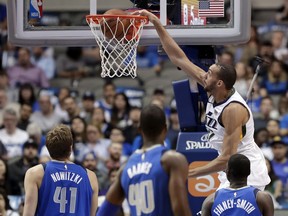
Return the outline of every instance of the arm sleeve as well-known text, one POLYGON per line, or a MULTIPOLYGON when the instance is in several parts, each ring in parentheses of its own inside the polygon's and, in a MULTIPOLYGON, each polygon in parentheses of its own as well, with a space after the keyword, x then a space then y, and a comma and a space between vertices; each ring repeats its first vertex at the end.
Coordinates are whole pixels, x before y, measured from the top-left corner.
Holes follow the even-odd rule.
POLYGON ((117 214, 121 207, 120 205, 115 205, 110 202, 109 201, 105 199, 105 200, 101 206, 98 210, 96 214, 96 216, 105 216, 109 215, 110 216, 115 216, 117 214))

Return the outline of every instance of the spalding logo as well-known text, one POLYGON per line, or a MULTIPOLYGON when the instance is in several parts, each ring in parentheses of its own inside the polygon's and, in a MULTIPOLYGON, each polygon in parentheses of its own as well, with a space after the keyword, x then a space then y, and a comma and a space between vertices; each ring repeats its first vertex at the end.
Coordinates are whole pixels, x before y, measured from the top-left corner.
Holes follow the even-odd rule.
POLYGON ((211 144, 208 142, 208 138, 209 134, 207 134, 209 133, 205 134, 199 139, 202 141, 189 141, 191 140, 186 141, 186 150, 197 149, 208 149, 212 148, 211 144))

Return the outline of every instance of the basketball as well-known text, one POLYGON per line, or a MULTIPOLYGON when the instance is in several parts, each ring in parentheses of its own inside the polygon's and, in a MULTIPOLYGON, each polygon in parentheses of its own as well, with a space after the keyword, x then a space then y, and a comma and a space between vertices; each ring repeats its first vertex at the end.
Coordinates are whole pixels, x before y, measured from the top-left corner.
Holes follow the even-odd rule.
MULTIPOLYGON (((130 24, 129 19, 121 18, 120 17, 118 21, 117 18, 107 18, 101 22, 100 21, 101 30, 105 37, 109 39, 111 39, 114 37, 119 40, 123 38, 125 35, 125 33, 130 24)), ((103 14, 108 15, 126 15, 128 14, 124 11, 119 9, 110 9, 103 14)))

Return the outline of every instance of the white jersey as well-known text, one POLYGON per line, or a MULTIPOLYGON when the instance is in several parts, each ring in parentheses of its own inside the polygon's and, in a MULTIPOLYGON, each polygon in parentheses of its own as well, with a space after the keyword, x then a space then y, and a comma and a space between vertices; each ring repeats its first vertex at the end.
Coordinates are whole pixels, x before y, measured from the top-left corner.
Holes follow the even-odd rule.
MULTIPOLYGON (((264 186, 269 184, 270 180, 267 169, 264 156, 262 152, 255 142, 254 139, 254 123, 252 114, 250 109, 244 100, 236 90, 231 96, 224 101, 220 103, 216 104, 214 101, 214 97, 210 96, 207 104, 206 113, 206 128, 209 133, 209 141, 213 148, 217 150, 220 155, 222 151, 222 146, 224 138, 225 130, 221 121, 222 112, 231 102, 235 103, 239 103, 247 109, 249 113, 249 119, 246 124, 242 128, 242 134, 240 143, 238 144, 237 153, 242 154, 248 157, 250 161, 251 165, 251 173, 248 177, 248 185, 257 186, 264 186)), ((219 180, 223 183, 227 180, 226 176, 224 172, 219 172, 219 180)), ((230 120, 233 121, 233 119, 230 120)))

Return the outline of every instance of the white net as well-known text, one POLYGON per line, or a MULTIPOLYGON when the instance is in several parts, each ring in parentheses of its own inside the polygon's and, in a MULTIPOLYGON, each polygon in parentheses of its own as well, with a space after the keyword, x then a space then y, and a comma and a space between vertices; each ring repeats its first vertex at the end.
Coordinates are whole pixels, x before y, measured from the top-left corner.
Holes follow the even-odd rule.
POLYGON ((86 19, 88 23, 100 49, 101 62, 101 66, 102 70, 101 75, 102 78, 107 77, 114 78, 112 77, 130 76, 134 79, 137 75, 136 72, 137 68, 136 57, 137 52, 137 48, 142 32, 144 24, 147 22, 146 19, 137 17, 137 16, 128 18, 118 17, 113 18, 113 25, 111 28, 111 17, 107 18, 104 16, 94 16, 86 19))

